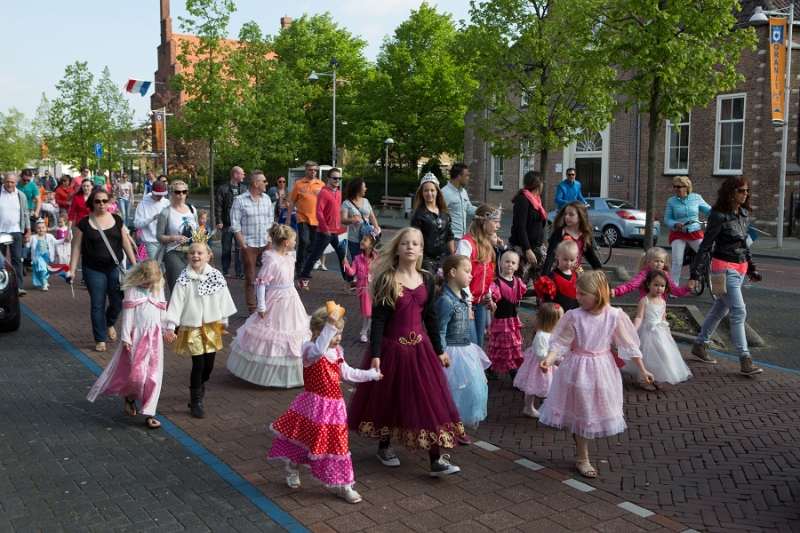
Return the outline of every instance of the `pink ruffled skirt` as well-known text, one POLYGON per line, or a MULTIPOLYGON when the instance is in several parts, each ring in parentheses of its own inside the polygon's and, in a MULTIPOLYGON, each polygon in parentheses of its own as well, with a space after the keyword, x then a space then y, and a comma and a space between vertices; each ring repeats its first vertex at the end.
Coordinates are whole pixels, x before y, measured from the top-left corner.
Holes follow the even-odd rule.
POLYGON ((540 368, 540 359, 533 352, 533 348, 528 348, 523 354, 524 360, 517 373, 512 384, 527 395, 534 395, 544 399, 548 396, 555 372, 557 367, 553 364, 547 373, 543 373, 540 368))

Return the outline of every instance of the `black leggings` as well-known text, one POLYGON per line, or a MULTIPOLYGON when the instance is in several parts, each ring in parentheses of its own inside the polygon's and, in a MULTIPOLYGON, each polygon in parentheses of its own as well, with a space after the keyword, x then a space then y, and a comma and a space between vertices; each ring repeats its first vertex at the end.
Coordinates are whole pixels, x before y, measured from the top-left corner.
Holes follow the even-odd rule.
MULTIPOLYGON (((429 455, 431 463, 432 464, 440 459, 440 449, 438 444, 434 444, 429 451, 429 455)), ((389 440, 381 440, 377 443, 379 444, 379 449, 385 449, 389 447, 391 443, 389 440)))
POLYGON ((216 352, 213 352, 200 355, 192 356, 192 368, 190 378, 190 389, 197 389, 201 387, 202 383, 208 381, 214 366, 216 352))

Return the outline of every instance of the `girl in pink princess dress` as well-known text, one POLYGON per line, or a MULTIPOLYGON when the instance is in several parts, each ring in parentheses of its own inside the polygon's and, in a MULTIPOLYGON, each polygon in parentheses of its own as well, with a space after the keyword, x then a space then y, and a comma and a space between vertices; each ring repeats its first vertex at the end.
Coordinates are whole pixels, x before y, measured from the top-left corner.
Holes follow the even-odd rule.
POLYGON ((125 399, 125 412, 133 418, 139 411, 144 415, 148 428, 155 429, 162 425, 155 417, 163 377, 163 347, 162 334, 166 326, 166 303, 163 290, 164 281, 159 264, 154 260, 146 260, 137 263, 125 277, 122 322, 119 345, 111 361, 89 392, 87 399, 92 403, 99 395, 116 394, 125 399), (137 399, 140 407, 137 411, 137 399))
POLYGON ((625 311, 609 306, 610 291, 607 279, 602 271, 593 271, 579 278, 577 283, 579 308, 568 311, 558 323, 552 335, 547 358, 539 364, 541 371, 547 374, 557 357, 567 354, 554 376, 547 401, 539 408, 541 423, 569 430, 575 439, 578 457, 576 466, 581 475, 591 478, 597 477, 597 470, 589 463, 588 440, 617 434, 626 429, 623 411, 622 379, 610 349, 612 341, 616 346, 620 357, 631 362, 638 371, 643 381, 652 382, 654 377, 643 365, 639 348, 639 339, 633 326, 625 311))
POLYGON ((536 332, 532 345, 523 353, 524 361, 514 379, 513 385, 525 393, 525 406, 522 413, 529 418, 539 418, 539 412, 535 407, 535 399, 539 396, 543 401, 548 395, 556 368, 552 365, 547 373, 542 373, 539 364, 546 359, 551 337, 556 325, 564 313, 563 309, 559 304, 548 302, 541 305, 537 313, 535 325, 536 332))
POLYGON ((314 340, 303 345, 303 371, 305 379, 305 391, 296 398, 287 412, 280 416, 270 427, 276 436, 269 452, 269 459, 283 459, 286 463, 286 481, 290 488, 300 488, 299 465, 311 468, 311 475, 326 486, 338 489, 338 495, 350 503, 359 503, 362 497, 353 489, 354 479, 351 456, 349 452, 346 407, 341 392, 340 379, 356 382, 362 382, 381 379, 382 375, 377 369, 361 370, 351 368, 344 362, 342 349, 339 345, 345 321, 342 315, 345 310, 329 301, 327 308, 321 308, 314 313, 310 321, 314 340))
POLYGON ((376 255, 373 251, 375 244, 375 237, 371 234, 365 234, 361 240, 360 245, 361 254, 353 259, 353 264, 349 265, 345 256, 343 264, 346 272, 349 276, 356 276, 357 280, 357 285, 356 292, 359 297, 361 313, 363 320, 362 329, 360 333, 360 342, 367 343, 371 324, 372 306, 372 297, 369 291, 369 285, 371 278, 369 271, 370 266, 376 255))
POLYGON ((309 318, 293 285, 296 234, 290 226, 276 224, 268 231, 274 249, 263 253, 262 267, 255 281, 258 304, 257 310, 237 332, 237 336, 231 344, 231 351, 226 367, 235 375, 249 382, 266 387, 292 388, 303 385, 302 345, 311 337, 309 318))

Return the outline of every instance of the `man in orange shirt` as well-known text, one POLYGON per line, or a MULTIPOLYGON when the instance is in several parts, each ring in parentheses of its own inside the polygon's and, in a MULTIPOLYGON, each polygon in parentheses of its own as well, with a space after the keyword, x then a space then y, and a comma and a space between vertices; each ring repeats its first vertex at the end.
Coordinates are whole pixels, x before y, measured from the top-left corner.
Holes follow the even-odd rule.
POLYGON ((325 184, 317 178, 318 166, 315 161, 306 161, 305 166, 305 174, 304 178, 295 182, 288 200, 288 211, 290 215, 297 208, 296 216, 298 228, 295 273, 298 278, 306 260, 313 249, 316 241, 318 223, 316 214, 317 198, 320 190, 325 184))

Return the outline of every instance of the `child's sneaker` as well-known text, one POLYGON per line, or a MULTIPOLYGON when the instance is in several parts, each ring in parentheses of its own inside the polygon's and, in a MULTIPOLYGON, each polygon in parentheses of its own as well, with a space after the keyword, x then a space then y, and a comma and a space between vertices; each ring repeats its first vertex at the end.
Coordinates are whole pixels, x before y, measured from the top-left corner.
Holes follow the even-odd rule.
POLYGON ((321 265, 319 260, 317 260, 313 266, 313 270, 321 270, 321 265))
POLYGON ((430 477, 439 477, 460 472, 460 467, 451 464, 445 459, 449 459, 450 455, 446 454, 441 456, 438 460, 431 464, 430 471, 430 477))
POLYGON ((385 466, 393 467, 400 466, 400 461, 397 457, 391 445, 386 448, 379 448, 376 454, 377 457, 382 463, 385 466))
POLYGON ((537 419, 541 416, 540 415, 539 411, 534 408, 530 409, 532 410, 524 409, 523 410, 523 414, 528 417, 531 418, 537 419))
POLYGON ((306 291, 309 290, 309 278, 302 278, 299 282, 299 288, 306 291))
POLYGON ((45 283, 41 290, 44 291, 48 291, 49 289, 49 284, 47 283, 45 283))

